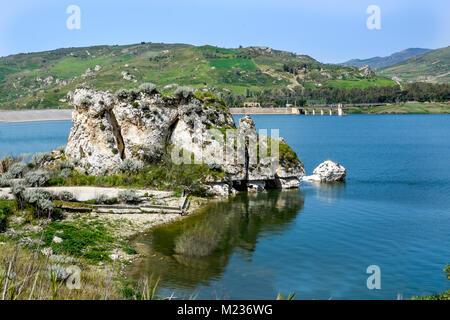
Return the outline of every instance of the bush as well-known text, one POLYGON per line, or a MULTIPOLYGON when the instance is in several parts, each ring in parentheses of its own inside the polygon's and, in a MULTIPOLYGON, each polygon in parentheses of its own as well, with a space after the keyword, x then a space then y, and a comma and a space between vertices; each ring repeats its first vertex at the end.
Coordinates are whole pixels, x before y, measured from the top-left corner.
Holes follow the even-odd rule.
POLYGON ((116 93, 116 95, 119 99, 120 100, 124 100, 128 99, 129 94, 128 90, 127 90, 123 88, 119 89, 116 93))
POLYGON ((9 179, 8 179, 4 177, 0 177, 0 187, 9 187, 10 185, 10 183, 9 179))
POLYGON ((53 160, 53 158, 51 154, 49 153, 36 153, 32 158, 33 163, 38 167, 45 163, 46 162, 53 160))
POLYGON ((27 168, 26 164, 22 163, 23 162, 19 162, 11 165, 8 171, 5 175, 5 177, 11 179, 22 178, 27 168))
POLYGON ((157 88, 155 84, 151 83, 144 83, 139 86, 139 90, 142 92, 151 95, 149 94, 157 93, 157 88))
POLYGON ((24 207, 25 202, 23 198, 23 194, 26 189, 25 185, 23 183, 19 182, 12 182, 11 185, 11 191, 17 200, 19 207, 22 208, 24 207))
POLYGON ((11 157, 10 156, 3 158, 0 162, 0 172, 5 173, 9 170, 10 166, 14 163, 14 159, 11 157))
POLYGON ((36 211, 37 218, 43 216, 46 214, 48 215, 52 213, 54 209, 54 205, 50 199, 50 194, 41 190, 37 189, 27 189, 21 193, 22 198, 24 202, 32 206, 36 211))
POLYGON ((175 90, 174 94, 177 98, 181 99, 182 98, 188 99, 188 98, 192 97, 193 93, 193 89, 188 87, 186 87, 182 86, 184 87, 179 87, 175 90))
POLYGON ((62 170, 66 169, 70 169, 70 170, 74 169, 74 167, 73 165, 70 161, 66 160, 62 160, 59 165, 59 169, 62 170))
POLYGON ((111 205, 119 203, 118 199, 116 198, 110 198, 106 195, 103 194, 99 196, 95 201, 96 204, 102 204, 111 205))
POLYGON ((124 190, 119 192, 118 197, 121 201, 127 203, 131 204, 135 204, 140 202, 140 197, 136 192, 135 190, 124 190))
POLYGON ((59 146, 57 149, 57 151, 61 152, 60 153, 60 154, 64 154, 65 152, 66 146, 59 146))
POLYGON ((7 229, 8 225, 8 219, 6 215, 0 214, 0 233, 4 233, 7 229))
POLYGON ((130 159, 126 159, 118 166, 118 170, 123 173, 129 172, 130 173, 134 173, 136 174, 140 172, 143 168, 143 163, 141 162, 130 159))
POLYGON ((73 194, 71 192, 67 191, 64 191, 62 192, 55 197, 59 200, 66 201, 71 201, 75 200, 75 198, 73 194))
POLYGON ((35 187, 40 187, 45 185, 50 179, 49 173, 47 171, 43 170, 38 170, 36 171, 32 171, 26 174, 25 176, 25 180, 30 186, 35 187))

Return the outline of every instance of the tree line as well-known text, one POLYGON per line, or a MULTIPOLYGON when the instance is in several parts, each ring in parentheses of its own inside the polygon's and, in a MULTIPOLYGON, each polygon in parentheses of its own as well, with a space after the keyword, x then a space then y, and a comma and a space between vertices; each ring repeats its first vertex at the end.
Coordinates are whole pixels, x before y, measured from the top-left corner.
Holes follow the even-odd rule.
POLYGON ((397 103, 410 101, 427 102, 446 102, 450 101, 450 85, 446 84, 416 83, 408 83, 400 87, 399 85, 393 86, 376 86, 365 88, 338 88, 332 87, 302 88, 298 87, 292 90, 286 88, 280 89, 266 89, 262 91, 254 91, 246 90, 246 95, 235 95, 229 94, 223 97, 225 102, 229 105, 235 107, 241 107, 245 101, 253 101, 258 102, 262 106, 285 107, 287 103, 299 106, 318 104, 328 104, 343 103, 350 104, 373 103, 397 103))

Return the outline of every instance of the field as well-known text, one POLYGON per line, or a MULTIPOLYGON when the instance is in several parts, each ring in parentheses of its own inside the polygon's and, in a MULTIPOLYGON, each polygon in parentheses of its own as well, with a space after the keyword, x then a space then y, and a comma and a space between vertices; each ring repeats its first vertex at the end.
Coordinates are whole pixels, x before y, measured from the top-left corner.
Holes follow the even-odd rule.
POLYGON ((379 106, 370 108, 367 110, 359 107, 355 107, 347 106, 346 108, 348 114, 357 114, 361 113, 368 114, 450 114, 450 103, 424 103, 412 102, 410 103, 406 103, 392 104, 384 106, 379 106))

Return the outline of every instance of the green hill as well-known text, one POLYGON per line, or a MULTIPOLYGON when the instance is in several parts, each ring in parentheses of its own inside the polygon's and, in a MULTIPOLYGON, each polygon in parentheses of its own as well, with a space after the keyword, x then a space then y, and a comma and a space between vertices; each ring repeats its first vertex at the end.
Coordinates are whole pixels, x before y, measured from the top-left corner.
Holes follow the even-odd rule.
POLYGON ((379 70, 378 74, 389 78, 396 77, 402 81, 415 82, 413 81, 436 83, 450 83, 450 45, 449 47, 433 50, 425 54, 413 57, 408 59, 393 66, 379 70))
POLYGON ((360 67, 367 65, 374 69, 386 68, 397 64, 411 57, 421 55, 430 51, 430 49, 414 48, 410 48, 404 50, 400 52, 397 52, 389 56, 383 57, 375 57, 367 59, 353 59, 343 63, 341 65, 360 67))
POLYGON ((363 70, 353 67, 323 64, 310 57, 264 47, 255 47, 228 49, 209 46, 196 47, 191 45, 179 44, 143 43, 134 45, 118 46, 100 46, 80 48, 68 48, 36 53, 20 54, 0 58, 0 109, 23 109, 68 107, 65 101, 67 93, 81 83, 86 83, 100 89, 116 90, 120 88, 132 88, 144 82, 154 82, 161 91, 173 91, 176 85, 186 85, 196 88, 212 88, 220 93, 244 96, 250 92, 261 92, 265 90, 284 92, 307 88, 311 89, 327 87, 336 88, 364 88, 375 86, 395 85, 395 81, 375 75, 369 70, 363 70))

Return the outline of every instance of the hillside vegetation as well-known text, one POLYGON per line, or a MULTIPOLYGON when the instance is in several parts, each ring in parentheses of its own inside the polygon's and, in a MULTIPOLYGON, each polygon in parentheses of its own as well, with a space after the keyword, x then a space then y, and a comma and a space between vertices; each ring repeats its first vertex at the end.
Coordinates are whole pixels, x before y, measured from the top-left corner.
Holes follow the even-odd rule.
POLYGON ((421 55, 410 58, 393 66, 379 70, 379 75, 391 78, 392 77, 396 77, 403 81, 413 82, 415 81, 435 83, 450 83, 450 46, 448 47, 434 50, 421 55))
POLYGON ((275 50, 265 47, 255 47, 228 49, 209 46, 194 47, 190 45, 180 44, 142 43, 133 45, 119 46, 100 46, 80 48, 68 48, 36 53, 21 54, 0 58, 0 109, 67 108, 66 95, 80 84, 85 83, 99 89, 106 89, 114 91, 120 88, 131 88, 145 82, 156 83, 161 91, 173 91, 177 85, 186 85, 196 88, 205 88, 236 99, 241 103, 254 92, 262 92, 266 90, 284 95, 307 88, 311 90, 327 87, 351 89, 397 85, 394 81, 374 74, 369 70, 352 67, 323 64, 308 56, 275 50))

